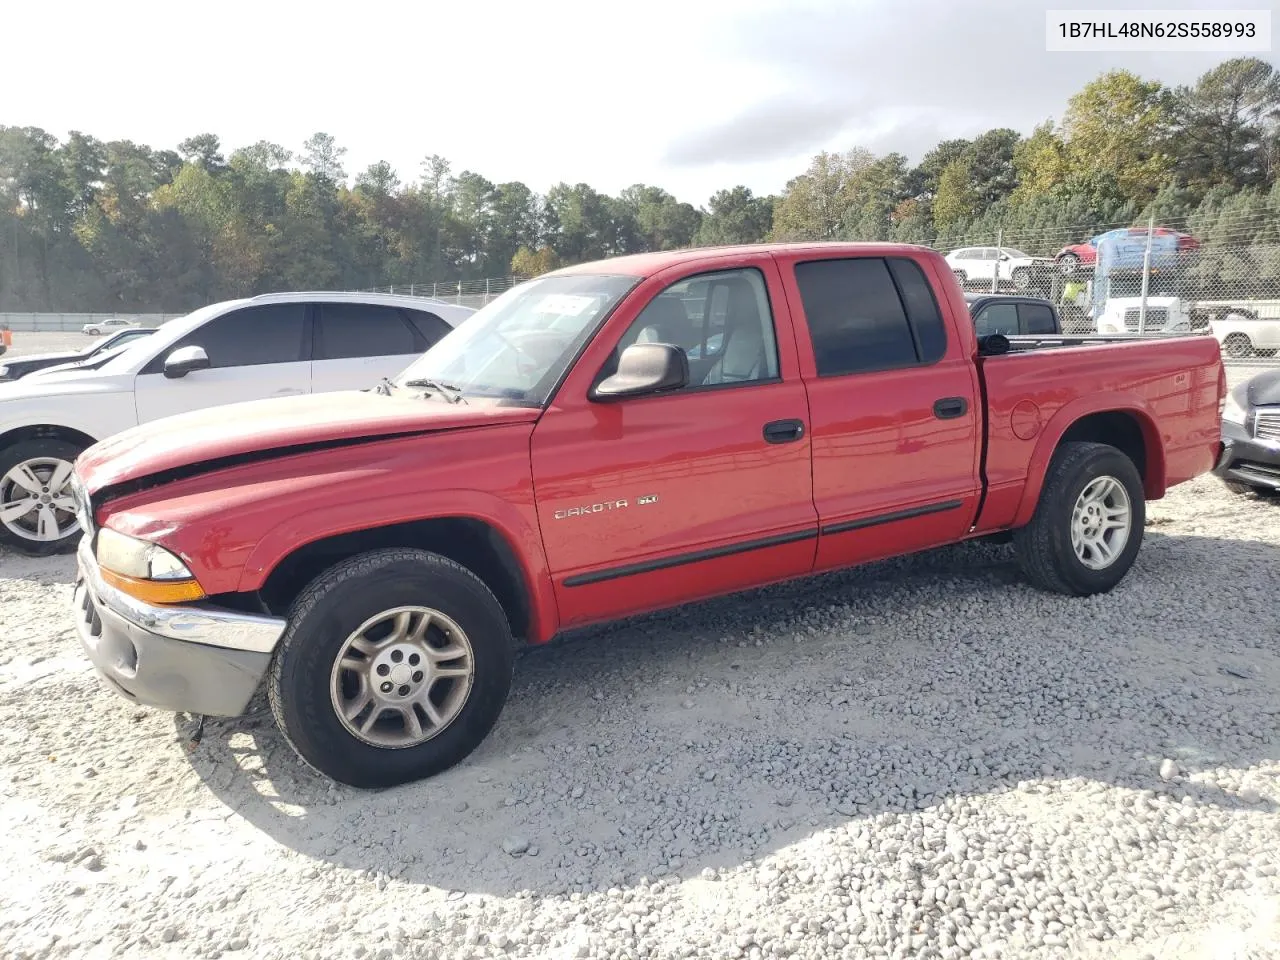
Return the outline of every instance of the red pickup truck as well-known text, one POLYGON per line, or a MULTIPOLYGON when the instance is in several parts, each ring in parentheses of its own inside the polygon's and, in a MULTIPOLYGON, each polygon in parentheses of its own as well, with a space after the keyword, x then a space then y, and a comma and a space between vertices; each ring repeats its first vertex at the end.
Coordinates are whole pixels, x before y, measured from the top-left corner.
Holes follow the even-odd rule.
POLYGON ((73 484, 83 530, 73 614, 83 647, 109 685, 134 702, 204 715, 240 715, 263 682, 281 731, 311 766, 348 785, 390 785, 432 775, 465 759, 495 725, 508 693, 517 644, 543 644, 562 630, 973 538, 1011 538, 1026 578, 1040 588, 1076 596, 1110 590, 1127 574, 1142 541, 1145 503, 1214 466, 1226 378, 1214 338, 991 338, 979 344, 961 291, 940 255, 922 247, 888 244, 789 244, 651 253, 574 266, 522 284, 486 306, 394 379, 371 389, 231 405, 151 422, 94 445, 78 459, 73 484))

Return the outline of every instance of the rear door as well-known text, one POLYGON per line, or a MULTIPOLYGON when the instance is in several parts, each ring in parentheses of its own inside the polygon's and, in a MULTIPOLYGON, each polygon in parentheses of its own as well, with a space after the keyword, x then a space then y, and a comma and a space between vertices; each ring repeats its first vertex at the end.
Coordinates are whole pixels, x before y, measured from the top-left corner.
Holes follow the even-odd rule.
POLYGON ((304 394, 311 391, 310 329, 305 303, 286 303, 243 307, 215 317, 154 357, 135 378, 135 400, 139 422, 234 402, 304 394), (164 359, 182 346, 203 347, 212 365, 207 369, 194 371, 170 380, 163 374, 164 359))
POLYGON ((318 302, 315 306, 315 333, 312 378, 314 392, 320 392, 368 388, 401 372, 443 334, 438 326, 448 327, 437 317, 430 315, 439 325, 420 317, 415 324, 408 311, 395 306, 344 302, 318 302))
POLYGON ((956 540, 965 534, 975 514, 979 490, 980 416, 976 368, 963 353, 952 323, 945 319, 930 284, 939 282, 930 269, 907 257, 866 257, 800 260, 782 271, 789 301, 803 317, 795 320, 810 409, 814 499, 821 528, 815 569, 827 569, 956 540))

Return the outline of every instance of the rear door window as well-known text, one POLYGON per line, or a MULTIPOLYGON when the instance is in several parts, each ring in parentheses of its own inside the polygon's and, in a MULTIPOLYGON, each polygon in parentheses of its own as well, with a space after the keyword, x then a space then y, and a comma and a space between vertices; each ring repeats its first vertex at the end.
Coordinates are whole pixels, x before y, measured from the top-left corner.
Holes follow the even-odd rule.
POLYGON ((1044 304, 1018 304, 1018 310, 1021 329, 1024 334, 1033 335, 1043 335, 1056 333, 1056 326, 1052 310, 1044 304))
POLYGON ((819 377, 884 370, 936 362, 946 351, 946 335, 938 306, 919 267, 909 259, 869 257, 800 262, 794 267, 819 377))
POLYGON ((319 303, 317 307, 317 360, 329 360, 385 356, 408 355, 420 353, 415 329, 396 307, 351 303, 319 303))

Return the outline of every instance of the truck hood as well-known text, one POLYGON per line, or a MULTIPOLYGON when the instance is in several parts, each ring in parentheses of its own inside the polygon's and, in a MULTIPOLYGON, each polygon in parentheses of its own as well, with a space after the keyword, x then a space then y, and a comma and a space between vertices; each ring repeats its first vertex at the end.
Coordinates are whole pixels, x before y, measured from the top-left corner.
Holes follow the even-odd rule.
POLYGON ((501 406, 495 402, 473 399, 464 404, 450 404, 441 399, 408 393, 392 396, 363 391, 339 391, 313 395, 241 402, 185 413, 133 427, 88 448, 77 461, 77 471, 90 495, 111 486, 171 472, 184 475, 331 446, 345 446, 398 436, 425 435, 445 431, 536 421, 541 409, 501 406))

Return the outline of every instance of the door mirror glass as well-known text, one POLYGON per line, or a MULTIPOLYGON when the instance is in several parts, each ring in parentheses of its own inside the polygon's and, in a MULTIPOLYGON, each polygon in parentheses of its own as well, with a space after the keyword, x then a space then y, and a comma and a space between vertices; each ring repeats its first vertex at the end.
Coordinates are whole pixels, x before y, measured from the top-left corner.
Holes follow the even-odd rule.
POLYGON ((681 348, 666 343, 646 342, 632 345, 623 350, 618 360, 617 371, 599 384, 593 392, 592 399, 604 401, 645 395, 684 388, 689 382, 689 367, 687 355, 681 348))
POLYGON ((210 368, 211 364, 206 351, 197 344, 176 349, 166 357, 163 370, 164 376, 171 379, 184 377, 192 371, 210 368))

